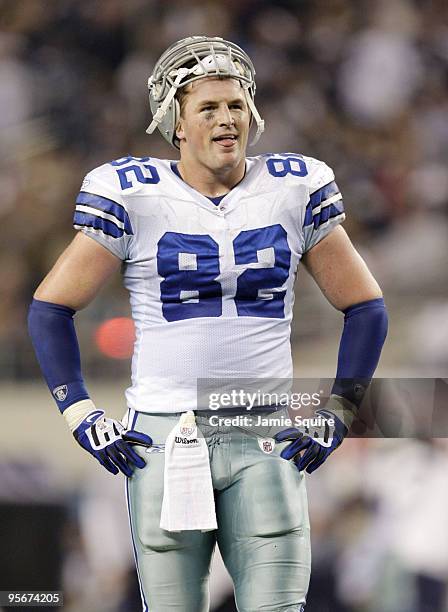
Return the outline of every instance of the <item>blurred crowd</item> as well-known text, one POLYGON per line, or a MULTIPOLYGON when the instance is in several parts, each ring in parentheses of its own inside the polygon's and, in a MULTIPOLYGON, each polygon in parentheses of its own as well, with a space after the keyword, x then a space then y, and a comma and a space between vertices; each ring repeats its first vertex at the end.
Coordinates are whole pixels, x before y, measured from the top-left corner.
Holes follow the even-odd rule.
MULTIPOLYGON (((257 103, 268 129, 253 153, 295 151, 324 160, 334 168, 349 216, 345 226, 383 285, 389 305, 409 322, 399 331, 407 340, 407 356, 428 374, 448 364, 447 302, 444 290, 448 279, 448 257, 446 245, 448 185, 448 6, 445 0, 331 0, 229 0, 223 1, 172 0, 81 0, 0 0, 0 192, 0 218, 3 230, 0 248, 0 370, 3 377, 23 378, 37 373, 24 328, 25 314, 33 289, 74 234, 71 224, 73 203, 85 172, 102 163, 126 155, 177 158, 177 154, 157 133, 149 137, 144 132, 150 120, 146 83, 157 56, 173 41, 191 34, 222 35, 242 45, 252 57, 257 71, 257 103)), ((126 313, 126 296, 114 285, 84 318, 79 335, 90 339, 91 326, 110 315, 126 313)), ((82 349, 91 372, 108 370, 88 341, 82 349)), ((304 309, 307 303, 306 285, 301 295, 304 309)), ((294 338, 300 342, 300 326, 294 338)), ((319 320, 314 328, 323 329, 319 320)))
MULTIPOLYGON (((157 57, 173 41, 194 34, 218 35, 238 43, 252 56, 257 73, 257 106, 266 122, 266 132, 252 153, 294 151, 322 159, 334 168, 348 214, 345 226, 382 286, 391 315, 391 327, 384 357, 389 375, 445 376, 448 363, 448 171, 448 2, 439 0, 113 0, 0 0, 0 221, 3 234, 0 243, 0 379, 20 382, 39 375, 26 332, 26 311, 35 287, 73 236, 72 219, 76 195, 85 174, 97 165, 126 155, 177 158, 177 153, 157 134, 145 135, 150 119, 146 82, 157 57)), ((314 556, 309 611, 320 612, 442 612, 448 571, 448 530, 445 516, 448 454, 445 442, 348 440, 331 461, 309 481, 314 556)), ((135 580, 128 538, 116 529, 127 528, 120 509, 118 518, 106 513, 123 492, 99 484, 100 477, 61 502, 68 514, 64 523, 62 578, 70 608, 113 612, 138 609, 135 580)), ((128 373, 129 363, 104 359, 91 341, 93 331, 102 320, 128 313, 127 297, 117 281, 108 286, 80 318, 78 329, 87 379, 128 373)), ((340 330, 306 280, 298 292, 294 347, 308 347, 310 356, 326 334, 338 337, 340 330)), ((3 507, 23 499, 18 485, 33 466, 4 466, 0 470, 3 507)), ((320 357, 335 363, 335 353, 327 356, 324 343, 320 357)))

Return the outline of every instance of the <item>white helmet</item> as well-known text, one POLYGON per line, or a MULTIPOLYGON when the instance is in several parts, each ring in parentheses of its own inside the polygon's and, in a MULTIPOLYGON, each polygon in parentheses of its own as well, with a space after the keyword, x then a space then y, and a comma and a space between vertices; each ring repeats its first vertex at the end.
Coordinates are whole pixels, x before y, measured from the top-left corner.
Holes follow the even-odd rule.
POLYGON ((179 142, 175 133, 180 114, 179 104, 175 96, 179 89, 196 80, 210 76, 225 76, 238 79, 243 88, 248 106, 257 125, 257 132, 251 144, 255 144, 264 130, 264 122, 261 118, 254 104, 255 89, 255 69, 248 55, 237 45, 218 37, 194 36, 178 41, 169 47, 161 56, 155 66, 152 74, 148 81, 150 107, 153 114, 153 120, 146 131, 150 135, 157 127, 165 139, 175 147, 179 149, 179 142))

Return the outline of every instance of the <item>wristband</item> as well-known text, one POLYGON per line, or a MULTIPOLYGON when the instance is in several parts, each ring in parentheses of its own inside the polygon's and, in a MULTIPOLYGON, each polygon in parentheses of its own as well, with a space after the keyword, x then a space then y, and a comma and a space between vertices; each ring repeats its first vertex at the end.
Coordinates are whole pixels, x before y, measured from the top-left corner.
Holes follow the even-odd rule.
POLYGON ((77 429, 77 428, 88 415, 94 411, 97 411, 97 409, 93 402, 89 399, 85 399, 75 403, 70 406, 66 408, 63 414, 69 427, 72 432, 77 429))

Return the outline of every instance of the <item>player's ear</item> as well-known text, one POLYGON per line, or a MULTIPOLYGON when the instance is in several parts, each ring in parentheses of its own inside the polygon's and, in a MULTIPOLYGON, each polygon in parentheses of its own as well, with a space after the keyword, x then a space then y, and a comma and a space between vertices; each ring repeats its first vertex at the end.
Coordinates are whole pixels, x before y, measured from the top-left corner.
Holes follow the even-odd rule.
POLYGON ((175 133, 178 140, 182 140, 185 136, 183 129, 183 125, 181 107, 178 100, 176 99, 174 100, 175 106, 175 115, 177 119, 177 123, 175 133))
POLYGON ((185 139, 185 134, 183 125, 183 121, 181 117, 180 117, 177 124, 175 133, 178 140, 182 140, 185 139))

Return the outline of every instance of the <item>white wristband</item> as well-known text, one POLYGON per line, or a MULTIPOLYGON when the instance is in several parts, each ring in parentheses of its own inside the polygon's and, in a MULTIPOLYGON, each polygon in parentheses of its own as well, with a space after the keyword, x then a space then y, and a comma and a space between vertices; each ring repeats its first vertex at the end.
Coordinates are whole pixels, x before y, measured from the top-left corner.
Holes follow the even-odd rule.
POLYGON ((96 407, 93 402, 89 399, 85 399, 75 403, 68 407, 63 413, 69 427, 72 432, 76 429, 89 413, 96 410, 96 407))

